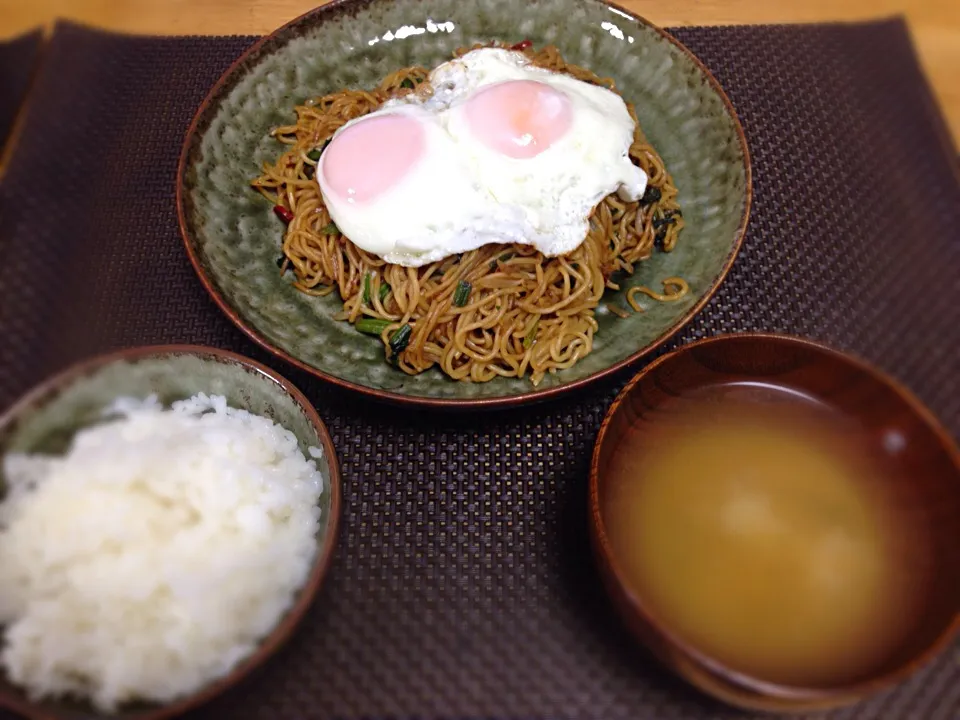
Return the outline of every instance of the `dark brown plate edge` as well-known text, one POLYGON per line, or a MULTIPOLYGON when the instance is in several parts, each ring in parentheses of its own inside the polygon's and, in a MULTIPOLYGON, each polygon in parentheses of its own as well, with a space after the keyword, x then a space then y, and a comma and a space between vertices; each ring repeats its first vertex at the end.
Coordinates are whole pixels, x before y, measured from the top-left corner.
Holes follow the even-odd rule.
MULTIPOLYGON (((645 377, 678 356, 706 346, 734 341, 766 341, 825 354, 889 387, 933 433, 960 474, 960 448, 940 421, 903 383, 856 354, 839 350, 821 342, 789 334, 765 332, 725 333, 693 341, 659 357, 636 373, 621 390, 605 414, 596 439, 591 457, 587 508, 590 540, 595 560, 612 578, 615 589, 608 587, 606 594, 611 600, 616 593, 629 605, 630 609, 652 631, 651 639, 662 638, 678 654, 676 659, 706 670, 710 677, 721 678, 756 696, 759 702, 741 708, 766 712, 788 713, 818 711, 838 708, 898 685, 942 654, 960 633, 960 611, 955 613, 952 621, 929 647, 910 661, 879 677, 834 689, 795 687, 772 683, 733 671, 685 642, 656 620, 638 596, 627 588, 622 570, 616 562, 608 541, 600 509, 599 484, 601 449, 611 422, 625 400, 645 377), (776 702, 783 701, 796 706, 787 708, 776 702)), ((673 658, 663 657, 652 645, 651 650, 661 658, 666 666, 672 668, 673 658)), ((736 699, 731 695, 726 702, 737 706, 736 699)))
POLYGON ((195 113, 186 133, 178 163, 175 184, 178 226, 190 261, 202 284, 221 311, 253 342, 293 366, 335 385, 391 404, 439 409, 469 410, 502 408, 537 403, 581 388, 610 376, 640 360, 666 343, 693 319, 713 297, 728 274, 742 246, 749 219, 753 196, 751 159, 742 125, 731 101, 717 80, 698 57, 677 39, 648 20, 613 3, 600 0, 607 7, 656 33, 688 57, 703 74, 711 87, 720 97, 734 125, 744 159, 745 175, 745 195, 743 209, 732 247, 722 268, 700 300, 655 340, 621 361, 581 379, 546 389, 489 398, 435 398, 409 395, 362 385, 328 373, 305 362, 276 346, 244 322, 203 268, 192 235, 184 183, 192 148, 199 140, 198 132, 215 103, 232 87, 231 78, 243 65, 259 60, 271 43, 301 24, 313 19, 348 14, 380 0, 334 0, 297 17, 257 41, 234 61, 212 87, 195 113))
MULTIPOLYGON (((133 715, 122 715, 123 720, 168 720, 201 706, 233 688, 271 659, 289 639, 312 605, 330 568, 338 541, 341 516, 341 477, 338 458, 330 433, 312 404, 298 388, 277 372, 254 360, 233 352, 207 346, 184 344, 170 344, 133 347, 94 356, 81 361, 48 378, 30 390, 0 415, 0 429, 13 422, 23 411, 51 396, 81 378, 117 361, 141 360, 176 355, 190 355, 238 365, 263 376, 282 388, 299 406, 317 432, 329 470, 330 514, 318 557, 314 559, 308 580, 299 590, 292 606, 288 609, 278 625, 264 638, 255 651, 225 676, 189 696, 133 715)), ((0 706, 31 720, 60 720, 62 716, 31 702, 0 694, 0 706)))

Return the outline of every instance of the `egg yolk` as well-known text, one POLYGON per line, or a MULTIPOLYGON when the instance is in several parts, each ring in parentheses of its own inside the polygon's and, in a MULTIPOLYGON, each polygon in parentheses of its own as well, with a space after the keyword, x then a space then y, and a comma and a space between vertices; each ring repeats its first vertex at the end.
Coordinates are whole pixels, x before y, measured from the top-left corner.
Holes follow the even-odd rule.
POLYGON ((374 199, 398 183, 425 152, 426 134, 422 124, 416 119, 400 114, 388 114, 359 121, 337 134, 323 153, 322 172, 327 188, 350 202, 362 203, 374 199))
POLYGON ((518 80, 496 84, 479 91, 465 103, 464 112, 471 131, 486 146, 506 156, 520 159, 531 158, 541 153, 566 134, 572 124, 573 114, 569 98, 563 93, 543 83, 527 80, 518 80))

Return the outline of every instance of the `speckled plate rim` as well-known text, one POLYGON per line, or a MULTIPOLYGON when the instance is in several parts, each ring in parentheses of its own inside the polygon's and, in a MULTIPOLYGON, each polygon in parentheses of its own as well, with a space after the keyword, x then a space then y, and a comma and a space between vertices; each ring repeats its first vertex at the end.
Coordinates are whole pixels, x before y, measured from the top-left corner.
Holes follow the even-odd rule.
POLYGON ((246 65, 257 62, 267 47, 279 36, 295 26, 314 18, 320 22, 364 7, 380 0, 332 0, 297 17, 257 41, 234 61, 212 87, 196 111, 185 135, 178 164, 175 183, 178 225, 189 259, 201 282, 220 310, 249 338, 263 348, 292 365, 339 387, 381 400, 400 405, 464 410, 509 407, 538 402, 577 390, 611 375, 635 363, 667 342, 695 317, 713 297, 728 274, 741 248, 749 219, 753 196, 751 159, 742 125, 732 103, 715 77, 695 54, 670 34, 639 15, 606 0, 599 0, 621 16, 649 29, 676 47, 702 72, 710 87, 721 99, 734 127, 743 157, 745 176, 744 206, 731 249, 720 270, 700 299, 656 339, 622 360, 583 378, 542 390, 532 389, 524 394, 482 398, 437 398, 407 395, 364 385, 329 373, 302 360, 275 345, 244 321, 205 271, 200 260, 187 207, 186 180, 191 148, 201 125, 220 97, 231 89, 235 74, 246 65))
MULTIPOLYGON (((208 346, 184 344, 169 344, 132 347, 87 358, 46 379, 23 395, 0 415, 0 429, 14 423, 21 414, 35 404, 50 398, 76 381, 118 361, 137 361, 174 355, 191 355, 199 358, 237 364, 260 375, 276 384, 298 405, 317 432, 329 471, 330 510, 318 557, 314 559, 309 576, 298 592, 297 598, 281 620, 250 655, 225 676, 194 693, 168 704, 153 706, 135 715, 125 716, 125 720, 167 720, 202 706, 240 683, 267 662, 286 643, 311 607, 330 568, 337 544, 341 514, 341 478, 338 459, 331 435, 313 405, 298 388, 280 374, 258 362, 236 353, 208 346)), ((52 713, 33 703, 0 692, 0 709, 6 709, 18 714, 27 720, 59 720, 60 716, 52 713)))
MULTIPOLYGON (((758 704, 747 708, 753 711, 787 713, 817 712, 842 707, 901 683, 943 653, 960 634, 960 611, 955 612, 953 619, 930 645, 908 662, 882 675, 834 691, 773 683, 735 671, 684 641, 661 622, 657 621, 646 603, 628 588, 623 570, 610 546, 600 506, 600 470, 601 449, 613 419, 620 411, 624 401, 644 379, 677 358, 705 347, 732 342, 766 341, 801 348, 828 356, 890 388, 935 436, 960 474, 960 447, 934 413, 901 382, 857 354, 840 350, 818 341, 786 333, 757 332, 722 334, 689 342, 661 356, 637 372, 620 391, 605 413, 593 447, 589 471, 587 507, 590 541, 595 562, 607 565, 620 592, 637 615, 680 653, 679 658, 707 670, 712 676, 735 682, 758 698, 758 704), (774 701, 778 700, 797 703, 797 707, 786 710, 774 701), (760 699, 765 697, 773 701, 767 705, 760 699)), ((610 598, 614 593, 608 588, 606 594, 610 598)))

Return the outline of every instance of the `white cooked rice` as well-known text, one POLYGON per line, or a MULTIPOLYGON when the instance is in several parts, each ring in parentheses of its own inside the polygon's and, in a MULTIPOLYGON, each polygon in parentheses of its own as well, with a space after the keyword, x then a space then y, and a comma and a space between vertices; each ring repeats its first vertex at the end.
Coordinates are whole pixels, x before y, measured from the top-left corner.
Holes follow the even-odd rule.
MULTIPOLYGON (((0 663, 12 681, 24 687, 34 697, 69 695, 89 698, 98 709, 109 712, 128 700, 166 702, 190 693, 231 671, 276 626, 309 574, 316 551, 323 480, 313 460, 304 457, 293 434, 268 419, 228 407, 225 398, 200 394, 164 410, 153 397, 145 401, 121 399, 108 410, 122 416, 78 433, 65 457, 9 455, 3 461, 9 491, 0 505, 0 624, 6 628, 0 663)), ((318 448, 309 449, 313 459, 322 456, 318 448)))

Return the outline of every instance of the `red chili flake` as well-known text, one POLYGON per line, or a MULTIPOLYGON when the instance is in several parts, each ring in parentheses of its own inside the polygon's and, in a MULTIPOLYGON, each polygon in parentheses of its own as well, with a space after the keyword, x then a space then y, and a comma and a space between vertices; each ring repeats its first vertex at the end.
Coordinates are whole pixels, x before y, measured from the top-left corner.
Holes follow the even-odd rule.
POLYGON ((526 39, 514 45, 509 49, 516 51, 523 51, 533 46, 532 40, 526 39))
POLYGON ((275 205, 273 209, 276 216, 284 222, 288 224, 294 219, 294 213, 288 209, 281 205, 275 205))

